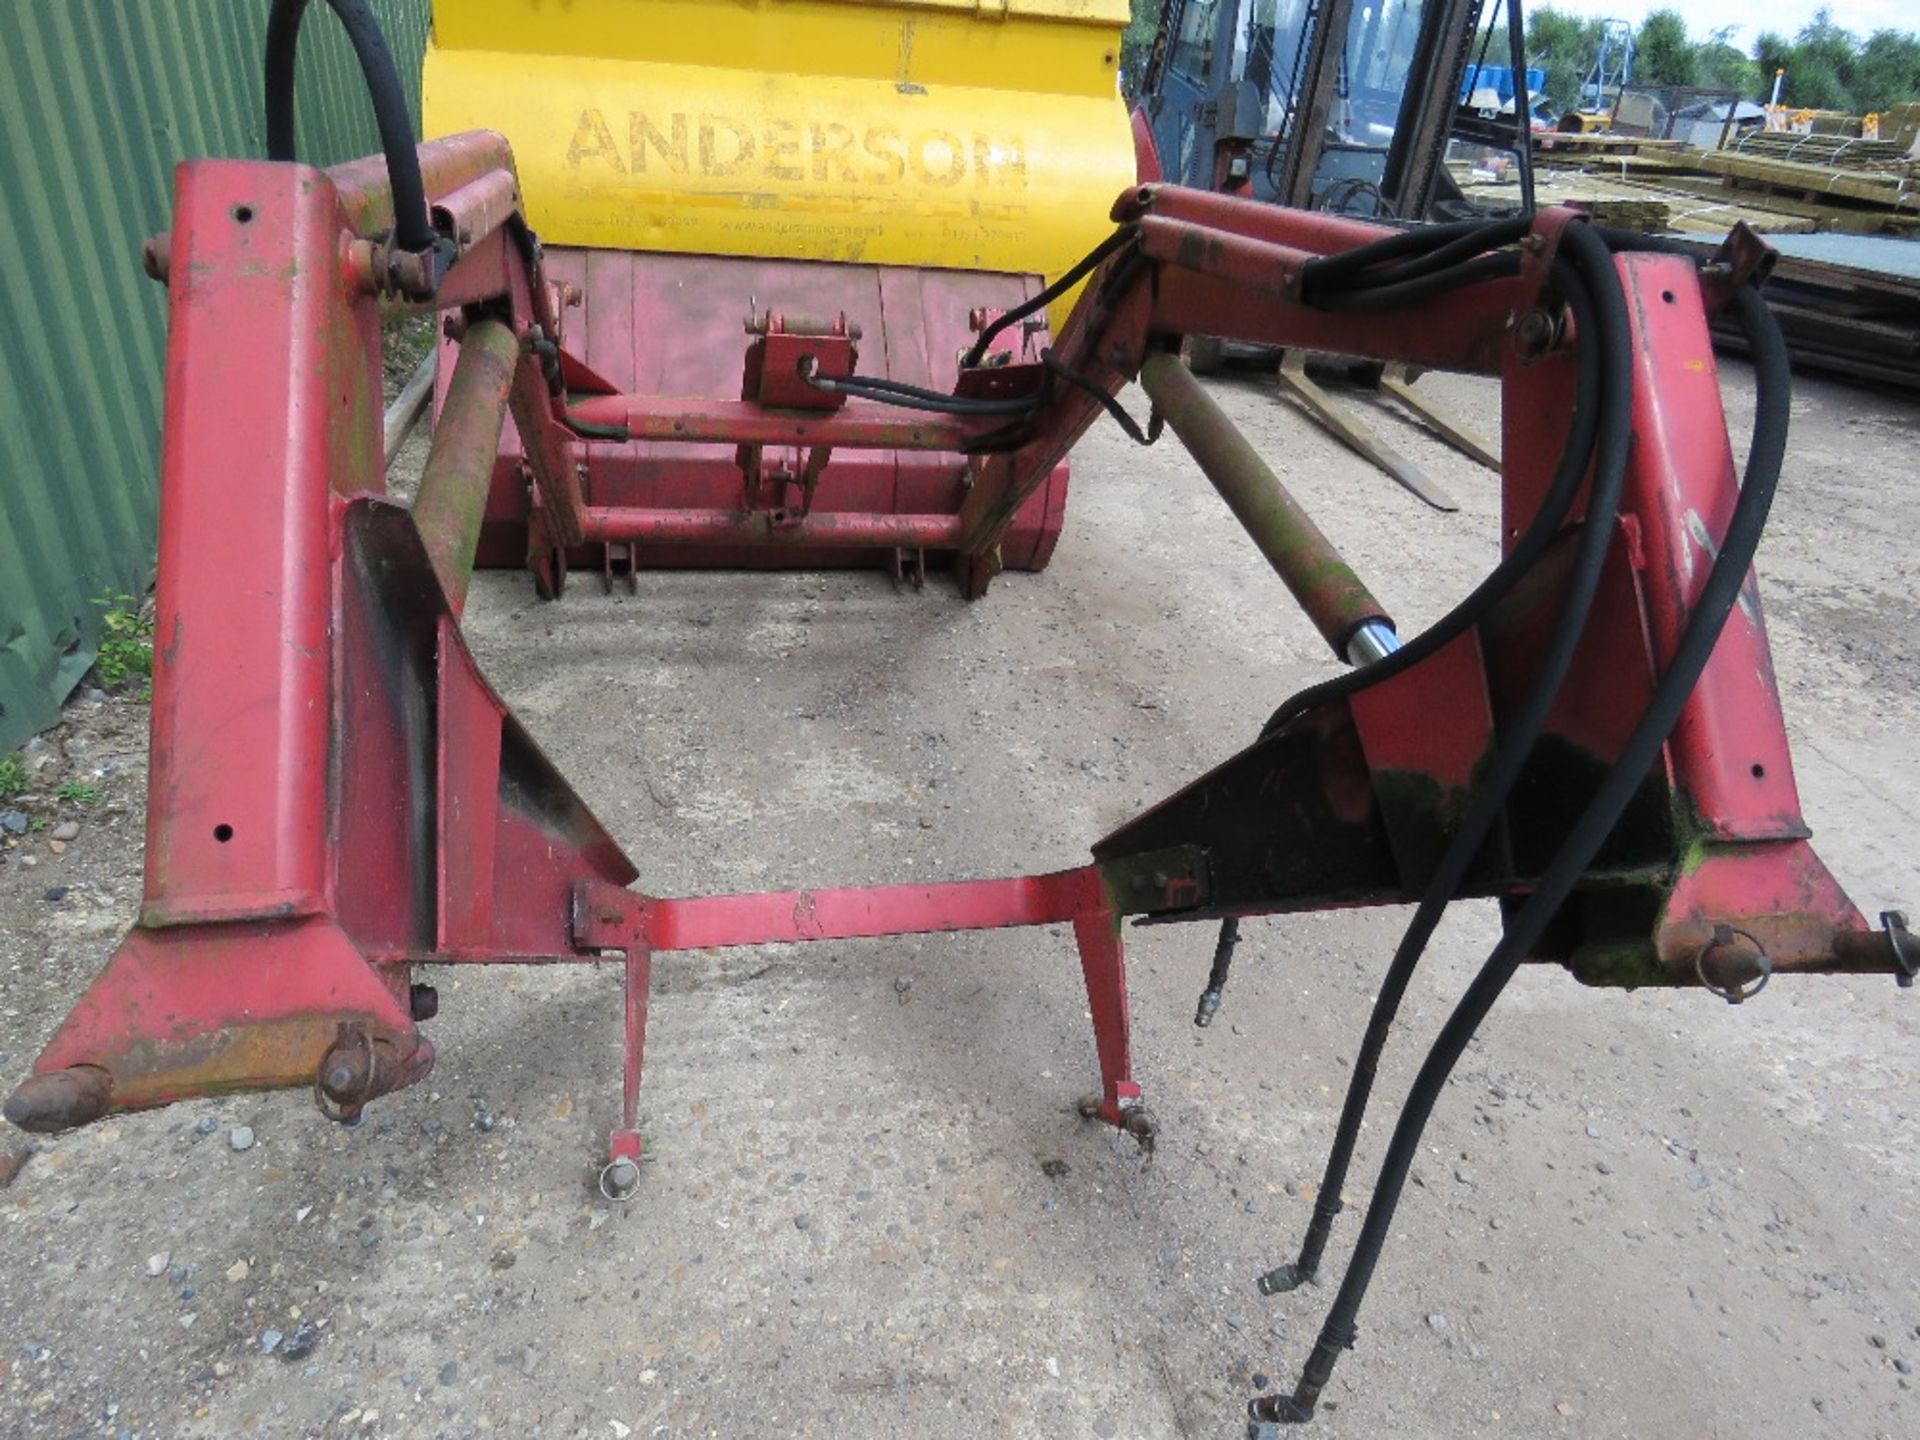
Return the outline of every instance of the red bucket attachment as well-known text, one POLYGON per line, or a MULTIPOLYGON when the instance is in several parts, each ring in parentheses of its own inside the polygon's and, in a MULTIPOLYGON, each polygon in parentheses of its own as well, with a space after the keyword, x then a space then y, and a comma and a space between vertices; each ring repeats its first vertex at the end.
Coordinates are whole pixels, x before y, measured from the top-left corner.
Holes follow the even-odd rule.
MULTIPOLYGON (((1031 276, 732 257, 548 249, 544 268, 578 306, 567 311, 565 350, 621 394, 647 398, 704 397, 715 412, 739 410, 736 394, 766 415, 813 416, 835 408, 832 397, 799 381, 797 359, 812 353, 823 376, 851 373, 953 393, 961 356, 975 338, 967 317, 1015 306, 1039 289, 1031 276)), ((953 451, 618 440, 592 444, 581 477, 586 506, 618 516, 618 533, 567 550, 566 566, 611 572, 631 567, 774 568, 884 567, 911 575, 945 562, 960 531, 956 517, 973 480, 974 463, 953 451)), ((531 487, 518 436, 509 428, 494 473, 477 564, 508 569, 528 563, 531 487)), ((1038 571, 1049 561, 1063 524, 1069 467, 1062 461, 1021 508, 1000 543, 999 569, 1038 571)), ((1036 357, 1047 339, 1043 328, 1014 332, 1015 356, 1036 357)), ((453 342, 447 341, 441 387, 452 370, 453 342)))

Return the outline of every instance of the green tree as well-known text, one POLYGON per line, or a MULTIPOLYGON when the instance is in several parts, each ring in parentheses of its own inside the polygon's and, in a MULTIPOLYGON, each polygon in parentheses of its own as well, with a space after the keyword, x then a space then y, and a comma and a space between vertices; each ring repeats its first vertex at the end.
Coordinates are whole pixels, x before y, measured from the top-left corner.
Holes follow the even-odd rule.
POLYGON ((1900 102, 1920 100, 1920 36, 1881 29, 1869 37, 1855 58, 1852 73, 1852 86, 1855 98, 1864 109, 1877 112, 1900 102))
POLYGON ((1833 23, 1830 10, 1822 7, 1796 37, 1787 82, 1789 102, 1797 106, 1845 111, 1857 109, 1850 89, 1856 44, 1851 34, 1833 23))
POLYGON ((1580 88, 1593 64, 1601 32, 1601 23, 1542 6, 1527 13, 1527 48, 1530 65, 1546 71, 1545 91, 1554 107, 1562 111, 1573 109, 1578 100, 1580 88))
POLYGON ((1699 48, 1696 61, 1696 83, 1708 87, 1732 90, 1748 100, 1765 101, 1770 84, 1770 72, 1764 79, 1759 63, 1731 43, 1734 26, 1715 30, 1699 48))
MULTIPOLYGON (((1774 32, 1764 32, 1757 38, 1753 54, 1761 73, 1763 102, 1770 99, 1777 74, 1782 71, 1790 71, 1794 61, 1792 44, 1786 37, 1774 32)), ((1786 91, 1782 89, 1783 102, 1786 91)))
POLYGON ((1697 83, 1697 49, 1688 37, 1684 18, 1674 10, 1662 9, 1649 13, 1636 33, 1634 80, 1639 84, 1688 86, 1697 83))

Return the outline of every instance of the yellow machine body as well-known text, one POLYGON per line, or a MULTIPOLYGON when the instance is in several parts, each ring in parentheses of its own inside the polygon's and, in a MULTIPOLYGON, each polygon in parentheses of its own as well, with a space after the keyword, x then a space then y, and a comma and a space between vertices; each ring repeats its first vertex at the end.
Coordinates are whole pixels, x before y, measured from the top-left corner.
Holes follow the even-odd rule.
POLYGON ((1110 232, 1109 206, 1136 175, 1132 136, 1116 80, 1128 0, 645 0, 435 0, 422 94, 427 135, 489 127, 512 142, 530 218, 545 242, 566 246, 819 260, 1057 275, 1110 232))

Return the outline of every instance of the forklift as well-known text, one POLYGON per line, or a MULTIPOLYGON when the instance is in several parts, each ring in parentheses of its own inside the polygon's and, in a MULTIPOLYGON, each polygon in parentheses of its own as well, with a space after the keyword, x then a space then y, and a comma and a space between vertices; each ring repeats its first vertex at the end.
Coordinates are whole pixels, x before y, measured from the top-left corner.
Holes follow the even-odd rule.
MULTIPOLYGON (((1155 37, 1132 99, 1144 179, 1154 178, 1280 205, 1398 223, 1486 217, 1499 212, 1463 196, 1444 165, 1451 144, 1512 148, 1519 185, 1517 214, 1533 210, 1529 117, 1520 107, 1511 125, 1479 115, 1461 101, 1475 94, 1495 30, 1481 19, 1505 11, 1510 67, 1526 73, 1520 0, 1355 0, 1164 0, 1155 37)), ((1410 388, 1415 375, 1405 368, 1290 351, 1277 357, 1280 385, 1316 422, 1436 509, 1457 510, 1457 502, 1424 469, 1380 436, 1321 383, 1334 378, 1396 401, 1446 444, 1497 470, 1494 447, 1410 388)), ((1189 337, 1187 360, 1196 373, 1216 372, 1229 359, 1274 360, 1211 336, 1189 337)))

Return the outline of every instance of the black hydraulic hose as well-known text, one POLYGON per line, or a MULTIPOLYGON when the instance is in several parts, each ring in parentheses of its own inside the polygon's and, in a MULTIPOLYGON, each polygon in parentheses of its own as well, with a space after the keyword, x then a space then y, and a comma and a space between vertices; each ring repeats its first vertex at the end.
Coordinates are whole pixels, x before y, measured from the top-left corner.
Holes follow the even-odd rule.
MULTIPOLYGON (((1045 394, 1000 398, 960 396, 882 377, 858 376, 831 378, 804 371, 802 378, 812 387, 832 393, 840 393, 904 408, 966 416, 1006 415, 1026 418, 1042 408, 1048 399, 1045 394)), ((1088 392, 1139 445, 1153 444, 1160 432, 1158 416, 1144 430, 1104 386, 1059 359, 1050 349, 1043 349, 1040 358, 1047 373, 1088 392)), ((998 439, 997 432, 980 440, 998 439)))
POLYGON ((1004 313, 984 326, 962 361, 961 368, 971 368, 978 365, 994 338, 1007 328, 1042 310, 1090 274, 1109 257, 1136 237, 1137 232, 1131 225, 1115 231, 1056 280, 1032 297, 1004 313))
POLYGON ((1486 252, 1497 250, 1523 238, 1531 227, 1531 218, 1517 218, 1509 221, 1478 225, 1472 232, 1441 245, 1422 255, 1390 266, 1337 274, 1329 278, 1315 276, 1311 264, 1303 269, 1303 281, 1312 281, 1302 292, 1306 304, 1317 304, 1329 293, 1350 291, 1354 288, 1420 278, 1486 252))
MULTIPOLYGON (((1600 424, 1587 512, 1566 597, 1526 697, 1499 738, 1496 759, 1429 882, 1382 981, 1353 1070, 1311 1220, 1297 1261, 1262 1278, 1261 1288, 1269 1293, 1292 1287, 1316 1275, 1335 1218, 1381 1056, 1399 1006, 1431 936, 1501 814, 1564 681, 1586 621, 1611 540, 1631 437, 1632 368, 1629 324, 1624 300, 1604 245, 1581 226, 1571 226, 1562 241, 1567 253, 1592 281, 1566 287, 1577 328, 1594 331, 1598 362, 1600 424)), ((1570 446, 1558 479, 1571 474, 1576 487, 1586 458, 1570 446)))
MULTIPOLYGON (((1557 473, 1531 523, 1501 562, 1452 610, 1390 654, 1362 669, 1350 670, 1295 694, 1282 704, 1262 727, 1263 737, 1316 706, 1386 680, 1428 658, 1472 627, 1528 573, 1552 540, 1577 494, 1597 426, 1598 352, 1590 349, 1592 326, 1576 326, 1576 389, 1568 445, 1557 473)), ((1570 294, 1569 261, 1556 260, 1553 271, 1558 287, 1570 294)))
POLYGON ((1221 923, 1215 952, 1206 986, 1197 1004, 1194 1025, 1204 1028, 1210 1025, 1222 1002, 1225 986, 1230 977, 1233 954, 1239 940, 1239 919, 1229 916, 1221 923))
POLYGON ((1316 301, 1318 308, 1341 313, 1372 313, 1401 309, 1455 289, 1519 274, 1521 255, 1513 250, 1487 255, 1432 273, 1405 280, 1320 292, 1316 301))
POLYGON ((1612 250, 1648 250, 1684 256, 1698 261, 1701 253, 1694 245, 1660 236, 1617 227, 1595 226, 1595 231, 1612 250))
POLYGON ((1454 1066, 1507 983, 1541 937, 1609 835, 1657 757, 1715 647, 1748 575, 1771 505, 1784 456, 1790 415, 1788 355, 1777 322, 1753 288, 1742 286, 1728 303, 1751 348, 1757 387, 1755 428, 1741 491, 1718 552, 1671 661, 1646 708, 1590 802, 1440 1032, 1421 1067, 1396 1126, 1354 1255, 1293 1395, 1256 1402, 1258 1417, 1301 1422, 1310 1418, 1341 1351, 1354 1343, 1358 1309, 1377 1264, 1426 1125, 1454 1066))
MULTIPOLYGON (((814 366, 813 357, 803 358, 802 378, 812 387, 826 391, 850 390, 855 388, 886 393, 909 399, 945 401, 957 398, 986 399, 990 397, 958 397, 951 393, 881 376, 855 374, 843 377, 820 376, 814 366)), ((1005 397, 992 403, 1011 404, 1020 408, 1032 408, 1033 396, 1023 397, 1005 397)))
MULTIPOLYGON (((1415 226, 1395 232, 1368 244, 1310 260, 1302 266, 1303 282, 1309 293, 1314 285, 1340 283, 1348 276, 1379 264, 1411 255, 1420 255, 1459 239, 1499 233, 1514 222, 1506 221, 1468 220, 1415 226)), ((1527 227, 1523 226, 1512 238, 1525 233, 1527 227)), ((1506 241, 1488 241, 1490 245, 1506 241)))
POLYGON ((1027 415, 1036 409, 1042 397, 1036 395, 1000 398, 961 396, 878 376, 824 377, 804 370, 801 377, 814 388, 831 393, 839 393, 903 408, 966 416, 1027 415))
POLYGON ((584 439, 625 443, 631 439, 630 429, 624 425, 605 425, 582 421, 566 416, 562 421, 572 433, 584 439))
POLYGON ((1154 444, 1162 431, 1162 419, 1157 413, 1152 415, 1145 430, 1138 424, 1109 390, 1091 377, 1061 361, 1051 349, 1042 349, 1041 360, 1048 374, 1062 379, 1090 394, 1136 443, 1145 446, 1154 444))
POLYGON ((1023 415, 1038 409, 1044 401, 1039 394, 995 398, 962 396, 880 376, 858 375, 843 377, 819 376, 810 359, 804 362, 800 377, 812 387, 829 392, 841 392, 909 408, 939 409, 961 414, 1002 414, 1023 415), (912 402, 925 402, 917 406, 912 402))
MULTIPOLYGON (((341 21, 355 52, 375 115, 388 172, 395 217, 395 242, 399 248, 416 254, 433 248, 436 236, 432 230, 410 115, 392 56, 368 0, 325 0, 341 21)), ((298 39, 308 0, 274 0, 267 27, 264 76, 267 158, 286 163, 296 159, 295 82, 298 39)))
MULTIPOLYGON (((1567 438, 1558 467, 1529 525, 1503 561, 1450 612, 1395 651, 1362 669, 1352 670, 1294 695, 1269 718, 1262 730, 1262 738, 1318 704, 1346 696, 1387 679, 1430 657, 1477 623, 1531 569, 1555 537, 1581 487, 1597 435, 1599 400, 1598 325, 1586 285, 1570 262, 1557 259, 1552 270, 1554 285, 1564 296, 1573 315, 1576 352, 1575 385, 1567 438)), ((1223 951, 1229 956, 1239 933, 1236 920, 1223 920, 1215 961, 1223 951)), ((1338 1203, 1337 1187, 1322 1189, 1319 1204, 1338 1203)), ((1283 1266, 1262 1280, 1277 1282, 1287 1271, 1283 1266)), ((1216 989, 1210 977, 1208 994, 1216 989)), ((1317 1248, 1311 1262, 1318 1266, 1317 1248)))

